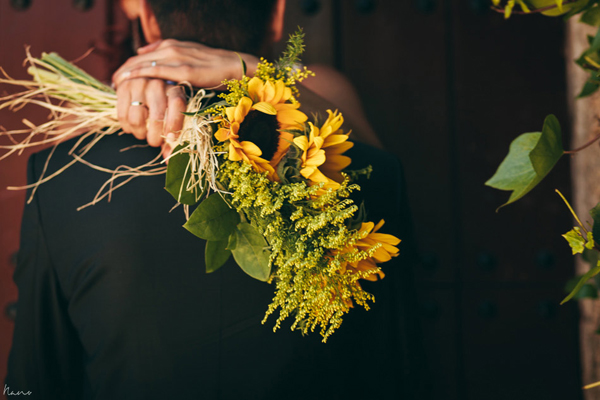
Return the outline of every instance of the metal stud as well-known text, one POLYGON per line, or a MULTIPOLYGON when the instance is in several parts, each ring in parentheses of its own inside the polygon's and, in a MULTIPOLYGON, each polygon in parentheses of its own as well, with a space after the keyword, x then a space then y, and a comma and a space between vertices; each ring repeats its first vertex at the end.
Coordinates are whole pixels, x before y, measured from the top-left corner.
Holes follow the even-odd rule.
POLYGON ((15 10, 19 11, 23 11, 27 9, 31 6, 31 0, 10 0, 10 4, 15 10))
POLYGON ((311 16, 315 15, 320 11, 321 5, 319 1, 317 0, 302 0, 300 4, 300 6, 302 10, 306 15, 311 16))
POLYGON ((93 7, 93 0, 73 0, 73 7, 79 11, 87 11, 93 7))

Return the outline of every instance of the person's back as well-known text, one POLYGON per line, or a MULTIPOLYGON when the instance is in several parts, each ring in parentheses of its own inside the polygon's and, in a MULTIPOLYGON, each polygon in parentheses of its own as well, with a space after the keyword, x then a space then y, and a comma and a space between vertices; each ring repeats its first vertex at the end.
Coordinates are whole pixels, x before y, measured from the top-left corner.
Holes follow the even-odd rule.
MULTIPOLYGON (((176 202, 164 189, 164 176, 137 178, 115 192, 112 199, 76 212, 76 208, 90 201, 109 176, 78 163, 39 188, 24 215, 22 244, 15 279, 19 287, 19 308, 7 382, 11 390, 31 390, 33 398, 81 398, 79 390, 86 392, 84 398, 102 399, 205 398, 211 399, 394 398, 410 384, 404 381, 406 357, 400 350, 407 338, 399 329, 407 317, 400 301, 405 269, 401 259, 386 266, 386 278, 367 287, 377 298, 371 311, 351 310, 341 328, 324 345, 317 333, 304 337, 285 326, 273 334, 274 318, 260 325, 275 287, 247 276, 231 261, 212 275, 204 272, 204 242, 180 227, 185 221, 182 210, 169 211, 176 202), (73 396, 65 396, 68 387, 73 396)), ((376 170, 370 181, 361 182, 374 218, 384 214, 390 227, 409 223, 401 216, 403 196, 398 164, 383 152, 358 144, 352 155, 358 167, 370 162, 376 170)), ((86 160, 108 168, 141 164, 154 158, 159 150, 150 148, 119 151, 139 142, 130 135, 103 138, 88 154, 86 160)), ((31 157, 28 179, 35 181, 43 169, 47 151, 31 157)), ((69 142, 60 145, 51 160, 49 171, 68 161, 69 142)))

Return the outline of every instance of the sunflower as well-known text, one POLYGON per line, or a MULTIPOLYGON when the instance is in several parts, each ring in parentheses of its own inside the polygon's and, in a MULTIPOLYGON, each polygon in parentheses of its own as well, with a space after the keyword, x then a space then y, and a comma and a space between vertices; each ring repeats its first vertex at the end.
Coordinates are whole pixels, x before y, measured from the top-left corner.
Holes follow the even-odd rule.
POLYGON ((219 128, 214 136, 220 141, 229 141, 229 159, 233 161, 244 161, 253 165, 256 170, 260 172, 267 171, 273 177, 274 168, 284 155, 291 142, 293 135, 289 130, 302 129, 302 125, 307 119, 306 115, 298 110, 300 104, 293 99, 291 89, 285 85, 282 80, 264 82, 259 78, 255 77, 249 80, 247 87, 248 96, 243 96, 236 106, 225 108, 225 115, 215 119, 219 122, 219 128))
POLYGON ((339 183, 343 181, 343 177, 340 172, 349 165, 352 159, 342 154, 353 146, 353 142, 347 142, 348 138, 348 134, 344 133, 340 128, 343 123, 343 118, 341 114, 336 111, 327 110, 329 115, 327 119, 320 128, 316 127, 313 123, 309 122, 310 131, 308 136, 304 135, 294 138, 293 142, 303 151, 301 168, 300 172, 305 178, 314 183, 324 183, 324 188, 330 187, 335 188, 339 187, 339 183))
POLYGON ((370 272, 371 273, 363 278, 367 280, 375 281, 384 277, 384 273, 377 267, 377 263, 387 262, 398 255, 399 251, 397 247, 401 240, 392 235, 376 232, 385 224, 383 219, 375 226, 373 222, 362 223, 359 232, 366 234, 364 238, 358 240, 355 244, 349 246, 339 251, 343 253, 351 253, 357 250, 364 251, 370 251, 374 246, 379 245, 370 257, 352 262, 343 263, 340 269, 340 273, 370 272))

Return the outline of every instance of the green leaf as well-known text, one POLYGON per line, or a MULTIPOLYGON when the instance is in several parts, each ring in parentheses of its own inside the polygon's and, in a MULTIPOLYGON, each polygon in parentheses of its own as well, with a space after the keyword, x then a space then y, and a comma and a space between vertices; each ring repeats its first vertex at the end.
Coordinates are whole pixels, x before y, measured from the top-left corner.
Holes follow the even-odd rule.
POLYGON ((188 153, 184 152, 177 153, 185 146, 178 145, 173 151, 173 155, 169 160, 167 168, 165 188, 178 202, 188 205, 194 205, 202 195, 203 191, 197 186, 194 187, 192 191, 185 190, 188 186, 191 175, 191 171, 189 168, 190 157, 188 153))
POLYGON ((591 250, 594 248, 595 244, 593 236, 593 232, 589 231, 587 233, 587 243, 585 244, 585 248, 589 250, 591 250))
POLYGON ((542 132, 523 133, 511 143, 508 155, 502 162, 493 177, 487 181, 486 185, 502 190, 512 191, 509 200, 499 208, 514 202, 522 197, 534 188, 551 170, 564 152, 562 144, 560 125, 554 115, 548 115, 545 120, 542 132))
POLYGON ((582 98, 590 95, 597 91, 600 86, 600 84, 597 83, 589 79, 585 82, 585 83, 581 91, 577 96, 578 98, 582 98))
POLYGON ((583 252, 585 247, 586 242, 581 233, 581 229, 578 227, 574 227, 573 229, 562 236, 566 239, 570 246, 572 250, 573 255, 583 252))
POLYGON ((258 230, 248 223, 243 222, 238 224, 235 230, 235 247, 232 251, 235 260, 244 272, 252 277, 261 281, 267 281, 270 275, 271 269, 269 261, 270 252, 268 244, 263 236, 258 230))
POLYGON ((600 50, 600 28, 596 33, 592 42, 590 48, 585 51, 584 54, 589 54, 597 51, 600 50))
POLYGON ((211 273, 219 269, 229 258, 231 254, 231 251, 227 249, 228 240, 224 240, 220 241, 207 241, 205 248, 205 256, 206 272, 211 273))
POLYGON ((589 9, 581 15, 580 22, 596 27, 600 27, 600 7, 595 6, 589 9))
POLYGON ((583 285, 587 283, 587 281, 596 275, 600 272, 600 261, 595 267, 591 269, 584 275, 580 278, 578 282, 570 293, 560 304, 562 305, 563 304, 575 296, 579 290, 583 287, 583 285))
MULTIPOLYGON (((593 298, 598 298, 598 288, 594 284, 590 283, 585 283, 580 289, 573 297, 574 299, 593 298)), ((577 285, 582 276, 578 276, 571 279, 566 283, 565 288, 565 292, 570 293, 577 285)))
POLYGON ((549 115, 545 119, 540 140, 530 154, 530 158, 535 171, 540 178, 540 180, 548 174, 563 154, 564 150, 562 144, 562 140, 560 123, 554 115, 549 115))
POLYGON ((592 216, 593 222, 592 231, 594 238, 600 238, 600 204, 599 202, 596 206, 589 211, 591 218, 592 216))
POLYGON ((224 201, 220 194, 214 192, 198 206, 184 225, 185 228, 195 235, 203 239, 211 241, 217 241, 226 240, 234 230, 239 221, 239 214, 224 201))

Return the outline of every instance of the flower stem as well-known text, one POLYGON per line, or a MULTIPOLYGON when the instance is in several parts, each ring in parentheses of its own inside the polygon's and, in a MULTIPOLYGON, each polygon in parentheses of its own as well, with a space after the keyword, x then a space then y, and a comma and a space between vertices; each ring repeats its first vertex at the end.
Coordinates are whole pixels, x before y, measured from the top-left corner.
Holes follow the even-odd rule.
POLYGON ((561 192, 557 189, 555 189, 555 190, 559 195, 565 203, 576 220, 580 226, 586 234, 587 236, 587 230, 578 217, 569 203, 561 192))

